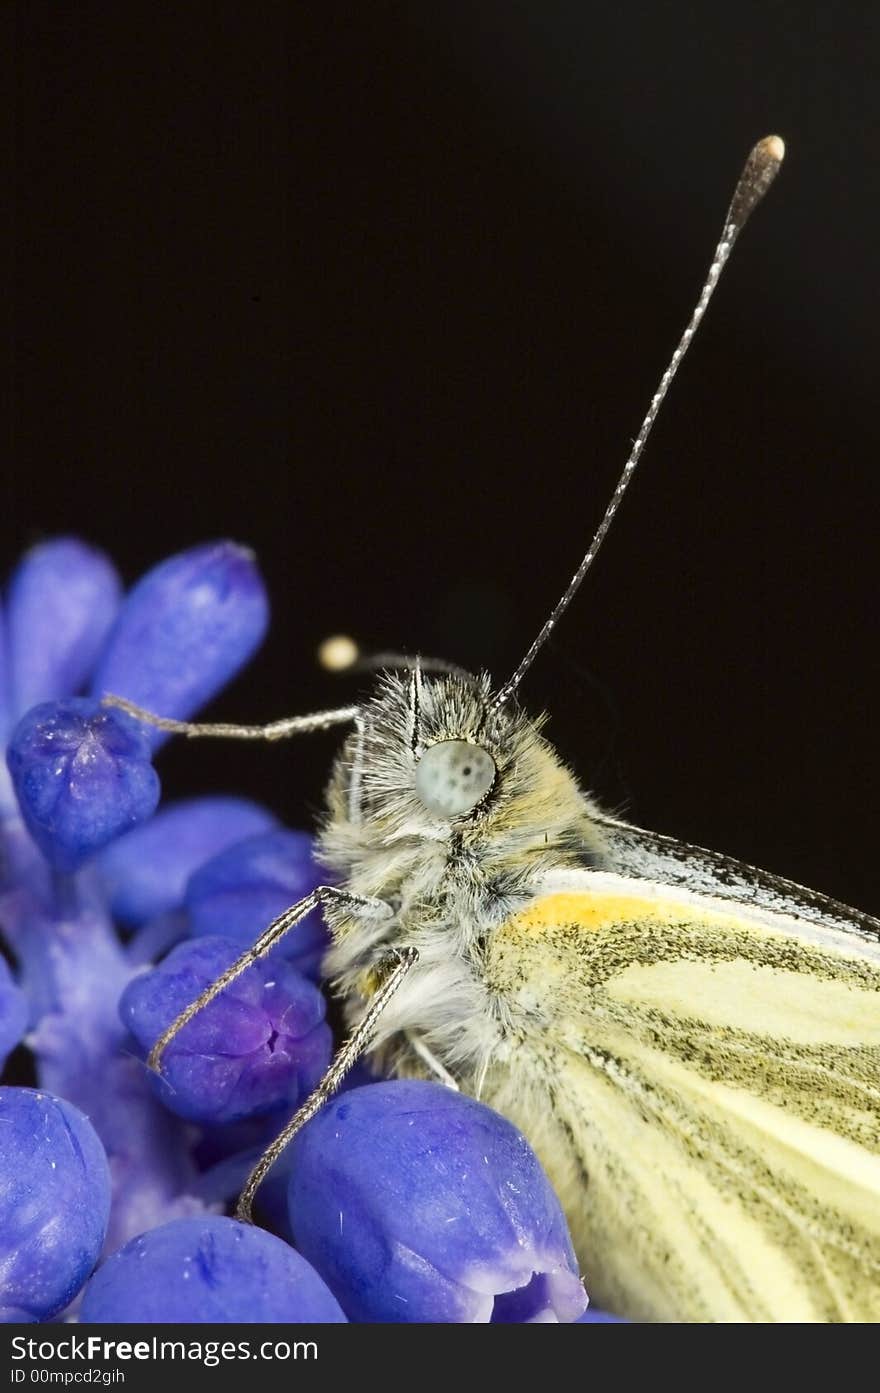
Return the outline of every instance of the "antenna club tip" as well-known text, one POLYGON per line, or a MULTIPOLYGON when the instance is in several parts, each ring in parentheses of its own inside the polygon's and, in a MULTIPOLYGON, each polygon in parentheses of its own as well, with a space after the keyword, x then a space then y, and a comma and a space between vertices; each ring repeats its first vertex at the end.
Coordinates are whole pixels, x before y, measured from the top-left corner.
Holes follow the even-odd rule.
POLYGON ((769 135, 757 143, 756 152, 772 163, 781 164, 785 156, 785 142, 779 135, 769 135))
POLYGON ((778 135, 771 135, 764 138, 753 147, 743 169, 736 187, 728 214, 728 220, 735 234, 742 230, 751 214, 767 192, 778 174, 785 152, 784 141, 778 135))
POLYGON ((359 648, 353 639, 346 635, 339 634, 328 637, 319 646, 317 655, 320 666, 327 671, 334 672, 342 672, 352 667, 359 657, 359 648))

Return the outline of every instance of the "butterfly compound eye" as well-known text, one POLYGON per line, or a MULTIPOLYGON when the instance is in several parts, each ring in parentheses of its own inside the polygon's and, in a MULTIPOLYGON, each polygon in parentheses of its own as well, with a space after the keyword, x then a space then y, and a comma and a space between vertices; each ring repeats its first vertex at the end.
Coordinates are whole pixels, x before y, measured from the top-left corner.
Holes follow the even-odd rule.
POLYGON ((492 787, 496 774, 495 761, 482 747, 464 741, 452 740, 438 743, 428 748, 419 760, 415 777, 416 793, 428 811, 440 817, 451 817, 471 811, 492 787))

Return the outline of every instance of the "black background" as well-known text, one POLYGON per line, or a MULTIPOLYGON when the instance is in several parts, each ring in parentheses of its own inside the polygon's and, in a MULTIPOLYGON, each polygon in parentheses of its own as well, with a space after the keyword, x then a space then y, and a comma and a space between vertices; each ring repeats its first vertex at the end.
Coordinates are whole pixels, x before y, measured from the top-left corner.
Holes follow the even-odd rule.
MULTIPOLYGON (((599 5, 552 0, 369 4, 23 4, 5 9, 15 202, 11 386, 2 516, 2 562, 45 534, 76 532, 111 550, 128 580, 174 549, 229 534, 257 549, 274 602, 273 630, 261 655, 210 710, 215 717, 258 720, 351 698, 353 683, 318 671, 314 648, 330 631, 354 632, 366 646, 418 649, 508 675, 585 548, 703 277, 738 170, 753 140, 775 129, 789 142, 785 171, 743 239, 671 397, 602 559, 522 692, 529 706, 552 711, 551 735, 590 788, 641 823, 728 851, 878 911, 876 744, 878 445, 878 8, 875 4, 599 5)), ((296 824, 318 804, 334 736, 277 748, 184 745, 163 752, 161 770, 170 792, 231 788, 265 798, 296 824)))

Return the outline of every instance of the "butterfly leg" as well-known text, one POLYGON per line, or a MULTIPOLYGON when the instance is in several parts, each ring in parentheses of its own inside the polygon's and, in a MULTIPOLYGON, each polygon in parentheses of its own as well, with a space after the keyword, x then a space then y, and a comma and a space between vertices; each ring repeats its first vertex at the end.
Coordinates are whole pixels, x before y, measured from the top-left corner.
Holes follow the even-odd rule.
POLYGON ((249 1175, 237 1205, 236 1216, 241 1222, 252 1222, 252 1205, 257 1190, 271 1167, 294 1137, 334 1093, 345 1076, 368 1047, 378 1019, 405 978, 418 961, 418 950, 412 946, 394 950, 382 961, 393 968, 372 999, 363 1017, 337 1052, 316 1088, 264 1153, 249 1175))
POLYGON ((391 918, 395 911, 383 900, 357 895, 335 886, 319 886, 272 921, 255 942, 188 1006, 181 1012, 155 1043, 148 1057, 148 1068, 159 1071, 162 1056, 169 1045, 182 1028, 255 962, 266 955, 277 942, 309 913, 329 901, 353 908, 363 917, 378 918, 391 918))
POLYGON ((158 716, 119 696, 107 695, 102 700, 102 705, 120 709, 143 723, 164 731, 189 737, 206 737, 274 741, 297 735, 323 731, 338 725, 355 723, 360 715, 360 708, 353 706, 338 708, 286 718, 263 725, 241 725, 225 723, 195 723, 158 716))

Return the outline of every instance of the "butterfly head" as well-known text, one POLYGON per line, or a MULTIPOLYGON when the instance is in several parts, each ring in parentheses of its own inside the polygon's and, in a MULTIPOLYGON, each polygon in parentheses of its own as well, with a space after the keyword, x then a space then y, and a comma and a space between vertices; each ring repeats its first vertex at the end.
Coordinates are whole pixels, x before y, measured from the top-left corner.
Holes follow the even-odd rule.
POLYGON ((408 672, 386 673, 361 709, 361 721, 340 752, 331 782, 324 841, 355 840, 361 853, 406 847, 415 854, 431 844, 442 856, 502 843, 510 852, 556 850, 569 835, 583 846, 584 795, 540 731, 544 719, 531 720, 514 700, 500 706, 495 703, 489 677, 456 672, 429 676, 416 667, 408 672))

